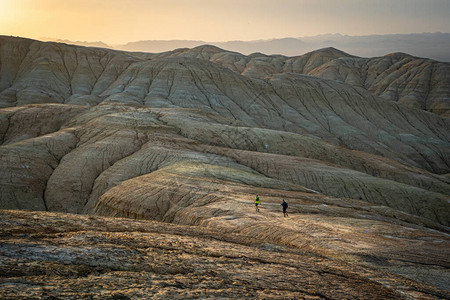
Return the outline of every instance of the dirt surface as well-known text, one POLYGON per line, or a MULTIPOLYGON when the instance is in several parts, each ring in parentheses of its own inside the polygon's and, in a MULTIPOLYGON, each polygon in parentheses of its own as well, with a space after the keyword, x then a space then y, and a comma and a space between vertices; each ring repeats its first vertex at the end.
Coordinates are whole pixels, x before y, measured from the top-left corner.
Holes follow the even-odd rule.
POLYGON ((151 221, 139 221, 128 219, 95 217, 45 212, 9 211, 0 211, 0 298, 5 299, 124 299, 159 298, 171 299, 182 298, 253 298, 276 299, 383 299, 406 298, 433 299, 450 297, 448 292, 377 269, 323 256, 317 253, 270 243, 265 240, 244 235, 230 234, 203 228, 170 224, 151 221))

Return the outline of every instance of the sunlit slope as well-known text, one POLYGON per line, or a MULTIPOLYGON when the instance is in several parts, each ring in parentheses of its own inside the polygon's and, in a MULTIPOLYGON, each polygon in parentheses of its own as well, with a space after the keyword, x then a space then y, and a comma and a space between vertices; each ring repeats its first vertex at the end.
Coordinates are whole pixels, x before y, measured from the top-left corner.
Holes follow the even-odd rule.
MULTIPOLYGON (((436 252, 439 243, 448 243, 448 238, 416 228, 405 230, 400 226, 390 224, 391 231, 395 231, 394 235, 382 236, 386 227, 381 221, 361 220, 355 223, 360 229, 353 232, 337 218, 331 218, 321 214, 302 214, 302 219, 284 218, 266 210, 255 218, 258 223, 246 228, 247 232, 231 233, 227 230, 221 230, 148 221, 46 212, 14 211, 0 211, 1 233, 0 237, 1 277, 0 295, 2 299, 33 298, 45 298, 52 297, 62 299, 85 298, 217 298, 334 299, 353 298, 388 299, 406 298, 437 299, 448 298, 448 272, 441 265, 443 253, 436 252), (359 252, 339 257, 330 256, 330 251, 320 251, 323 244, 342 253, 349 249, 349 240, 360 247, 359 252), (282 223, 280 235, 274 235, 271 226, 282 223), (410 259, 422 261, 422 265, 414 269, 410 259), (296 249, 289 244, 295 240, 303 242, 296 249), (303 230, 296 235, 288 229, 293 227, 303 230), (413 256, 412 249, 426 255, 413 256), (366 229, 371 221, 374 226, 366 229), (372 247, 378 243, 384 247, 372 247), (423 284, 416 279, 425 279, 423 284), (413 244, 415 248, 407 248, 413 244)), ((253 208, 241 208, 241 214, 253 214, 253 208)))

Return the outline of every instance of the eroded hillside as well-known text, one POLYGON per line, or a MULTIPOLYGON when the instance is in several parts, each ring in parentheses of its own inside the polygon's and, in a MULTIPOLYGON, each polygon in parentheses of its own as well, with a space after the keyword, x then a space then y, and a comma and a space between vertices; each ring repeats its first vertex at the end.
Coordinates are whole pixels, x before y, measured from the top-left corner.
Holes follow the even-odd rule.
POLYGON ((384 99, 401 103, 410 107, 421 109, 449 117, 450 101, 450 64, 436 61, 430 59, 414 57, 404 53, 392 53, 382 57, 368 58, 356 57, 333 48, 325 48, 296 57, 287 57, 279 55, 266 55, 257 53, 247 56, 209 46, 202 46, 191 50, 187 49, 174 53, 170 53, 170 56, 200 57, 229 68, 236 72, 249 77, 263 79, 274 74, 287 73, 303 74, 346 83, 370 92, 384 99))
MULTIPOLYGON (((268 243, 310 251, 333 260, 354 262, 353 267, 367 266, 428 284, 436 289, 430 295, 441 295, 437 289, 448 290, 448 276, 448 237, 450 217, 450 119, 376 96, 367 85, 368 77, 358 84, 341 78, 322 79, 319 71, 339 62, 363 61, 333 49, 315 52, 296 58, 255 54, 247 57, 208 46, 158 54, 132 53, 4 37, 0 41, 0 127, 0 208, 51 211, 153 220, 202 227, 243 237, 254 237, 268 243), (280 205, 282 198, 289 202, 290 218, 280 218, 280 205), (256 213, 251 204, 256 194, 262 197, 261 213, 256 213), (291 59, 292 69, 285 65, 291 59)), ((448 64, 440 64, 436 76, 446 76, 448 64)))

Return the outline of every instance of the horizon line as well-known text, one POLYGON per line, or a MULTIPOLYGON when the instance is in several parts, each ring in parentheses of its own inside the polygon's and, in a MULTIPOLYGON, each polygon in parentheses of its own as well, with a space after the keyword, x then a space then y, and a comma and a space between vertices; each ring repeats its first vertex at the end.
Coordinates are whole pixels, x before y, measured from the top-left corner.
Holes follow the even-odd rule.
POLYGON ((265 39, 242 40, 236 39, 237 40, 217 41, 209 41, 201 39, 185 39, 181 38, 167 39, 143 39, 119 43, 115 42, 116 43, 105 42, 101 40, 81 40, 77 39, 71 40, 70 38, 52 37, 44 37, 34 38, 22 36, 8 35, 4 34, 7 36, 17 37, 30 39, 42 41, 47 41, 64 40, 72 42, 99 43, 103 43, 109 46, 125 45, 129 43, 155 41, 163 42, 180 41, 215 43, 242 42, 254 42, 269 41, 285 39, 292 39, 301 40, 302 38, 306 38, 326 36, 354 37, 379 36, 411 35, 441 34, 450 34, 450 32, 445 32, 437 31, 435 32, 423 32, 401 33, 372 34, 358 35, 353 35, 338 33, 328 33, 295 37, 290 36, 269 38, 265 39))

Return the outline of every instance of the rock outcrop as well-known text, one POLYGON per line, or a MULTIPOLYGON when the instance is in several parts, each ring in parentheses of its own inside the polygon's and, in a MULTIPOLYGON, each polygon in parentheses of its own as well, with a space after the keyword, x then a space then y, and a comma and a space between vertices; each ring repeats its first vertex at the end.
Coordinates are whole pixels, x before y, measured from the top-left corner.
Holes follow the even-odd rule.
MULTIPOLYGON (((348 232, 349 227, 335 218, 316 217, 311 220, 312 214, 306 214, 309 225, 299 219, 294 226, 303 228, 304 247, 296 248, 287 246, 294 239, 287 230, 290 221, 280 221, 286 229, 275 244, 269 237, 271 221, 258 216, 259 225, 253 223, 253 233, 232 234, 217 230, 155 222, 43 212, 0 211, 0 298, 5 299, 25 298, 30 299, 50 298, 67 299, 128 299, 161 298, 181 299, 192 298, 347 299, 365 298, 376 299, 416 298, 423 299, 448 298, 448 266, 440 265, 445 254, 437 252, 437 243, 449 243, 448 237, 416 228, 406 232, 399 225, 392 225, 396 231, 394 236, 383 235, 383 221, 359 220, 357 232, 348 232), (322 251, 323 237, 318 239, 321 233, 334 238, 326 241, 340 247, 353 247, 345 242, 351 237, 352 244, 358 242, 358 252, 346 256, 347 262, 322 251), (412 250, 423 255, 420 270, 411 266, 410 260, 419 258, 411 256, 412 250), (392 254, 398 251, 401 255, 392 255, 371 246, 378 243, 388 246, 392 254), (421 246, 414 250, 405 248, 407 241, 421 246), (309 248, 305 245, 312 239, 318 241, 316 248, 309 248), (412 279, 425 279, 426 283, 419 284, 412 279), (318 221, 325 221, 320 227, 318 221), (314 229, 313 235, 306 235, 314 229)), ((252 208, 245 208, 240 212, 247 214, 252 208)))

